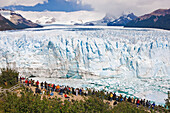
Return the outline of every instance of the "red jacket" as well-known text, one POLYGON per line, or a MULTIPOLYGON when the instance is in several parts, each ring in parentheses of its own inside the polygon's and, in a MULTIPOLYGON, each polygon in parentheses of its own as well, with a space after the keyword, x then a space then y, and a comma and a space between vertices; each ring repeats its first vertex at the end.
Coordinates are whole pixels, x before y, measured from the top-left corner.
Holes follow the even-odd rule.
POLYGON ((67 97, 66 93, 65 96, 64 94, 65 98, 67 97))
POLYGON ((39 81, 37 81, 36 84, 39 85, 39 81))

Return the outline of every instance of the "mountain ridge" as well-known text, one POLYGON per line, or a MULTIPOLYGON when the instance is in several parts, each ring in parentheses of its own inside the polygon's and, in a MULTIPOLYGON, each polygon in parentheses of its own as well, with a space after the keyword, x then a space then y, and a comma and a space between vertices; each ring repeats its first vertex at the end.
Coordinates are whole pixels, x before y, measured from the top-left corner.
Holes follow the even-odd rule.
POLYGON ((21 15, 17 13, 16 13, 13 11, 4 9, 0 9, 0 31, 9 30, 23 29, 27 28, 31 28, 42 27, 42 26, 32 22, 33 21, 28 20, 21 15))
POLYGON ((14 24, 0 14, 0 31, 9 30, 15 30, 15 27, 14 29, 15 25, 16 24, 14 24))
POLYGON ((128 13, 130 14, 125 14, 121 16, 117 19, 113 20, 115 21, 109 22, 108 21, 107 26, 124 26, 125 25, 132 20, 136 19, 138 17, 136 16, 132 13, 128 13))
POLYGON ((134 20, 131 21, 124 26, 127 27, 133 27, 148 28, 156 28, 170 30, 170 8, 168 9, 159 9, 152 12, 148 14, 143 15, 139 17, 134 20))

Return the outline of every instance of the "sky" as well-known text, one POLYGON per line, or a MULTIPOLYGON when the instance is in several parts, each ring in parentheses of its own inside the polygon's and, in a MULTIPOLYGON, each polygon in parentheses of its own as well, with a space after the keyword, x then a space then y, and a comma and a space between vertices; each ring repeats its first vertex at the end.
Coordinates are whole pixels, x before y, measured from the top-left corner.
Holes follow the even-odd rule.
POLYGON ((0 0, 0 7, 8 6, 12 7, 9 5, 23 5, 21 6, 14 7, 17 9, 22 10, 30 10, 41 11, 45 10, 58 11, 64 11, 68 12, 82 10, 92 10, 103 13, 109 13, 115 15, 119 15, 123 13, 123 12, 127 13, 128 12, 132 12, 136 14, 138 16, 148 13, 149 13, 157 9, 162 8, 160 9, 170 8, 169 3, 170 5, 170 0, 0 0))

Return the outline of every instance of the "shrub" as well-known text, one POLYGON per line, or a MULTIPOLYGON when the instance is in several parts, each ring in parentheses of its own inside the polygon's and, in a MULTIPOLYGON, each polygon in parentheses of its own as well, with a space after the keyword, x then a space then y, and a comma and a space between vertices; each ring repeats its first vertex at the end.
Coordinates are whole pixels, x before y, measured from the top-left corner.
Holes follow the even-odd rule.
POLYGON ((0 86, 4 87, 5 88, 13 86, 17 84, 18 77, 19 73, 14 70, 10 69, 6 68, 8 69, 1 69, 0 82, 0 86))

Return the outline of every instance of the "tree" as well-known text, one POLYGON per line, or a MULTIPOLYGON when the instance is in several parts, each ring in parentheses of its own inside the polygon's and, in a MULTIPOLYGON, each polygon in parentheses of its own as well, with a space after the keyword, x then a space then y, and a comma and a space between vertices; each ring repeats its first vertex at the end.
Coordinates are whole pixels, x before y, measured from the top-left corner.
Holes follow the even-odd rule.
POLYGON ((18 80, 19 73, 17 71, 10 69, 6 68, 8 69, 1 69, 0 82, 0 86, 5 87, 10 87, 16 85, 18 80))

